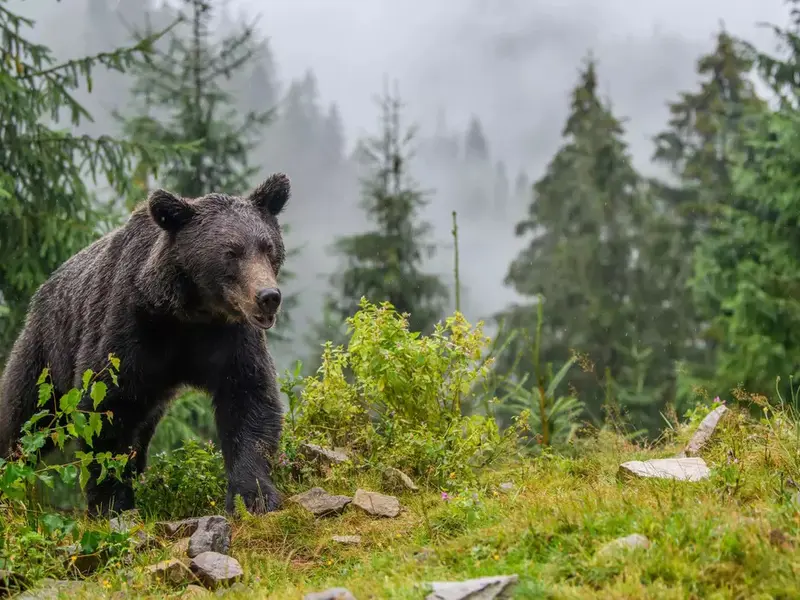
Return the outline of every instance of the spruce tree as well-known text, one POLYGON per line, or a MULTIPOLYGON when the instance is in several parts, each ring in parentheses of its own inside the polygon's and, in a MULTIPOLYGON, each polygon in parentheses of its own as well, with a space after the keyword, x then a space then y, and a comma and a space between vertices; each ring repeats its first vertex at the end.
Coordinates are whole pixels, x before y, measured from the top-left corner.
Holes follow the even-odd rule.
POLYGON ((61 122, 68 121, 74 128, 91 117, 75 99, 76 91, 93 80, 96 73, 105 69, 125 71, 134 60, 149 52, 153 39, 144 39, 134 46, 62 63, 56 61, 47 47, 29 40, 25 32, 35 24, 6 8, 7 0, 0 0, 0 100, 0 225, 0 367, 24 319, 29 299, 38 286, 66 259, 118 222, 114 207, 99 202, 90 192, 89 185, 100 181, 110 184, 115 194, 125 195, 130 187, 129 170, 134 159, 163 160, 165 150, 149 140, 144 144, 129 144, 105 136, 95 137, 66 133, 61 122))
POLYGON ((420 220, 418 213, 427 203, 425 196, 410 176, 409 170, 412 153, 409 145, 413 140, 413 129, 406 130, 401 124, 401 102, 397 96, 385 92, 380 100, 381 118, 381 134, 361 142, 358 154, 369 174, 362 181, 362 206, 374 227, 371 231, 337 239, 334 250, 345 259, 342 271, 331 278, 334 290, 328 300, 328 308, 339 324, 356 312, 362 295, 372 302, 389 301, 398 312, 408 313, 411 330, 429 332, 444 313, 444 303, 448 296, 446 287, 438 277, 423 271, 425 260, 434 254, 435 248, 426 241, 431 231, 431 225, 420 220))
POLYGON ((681 362, 678 398, 680 404, 695 400, 697 386, 711 377, 720 333, 710 326, 715 314, 699 313, 688 285, 692 272, 695 249, 714 231, 714 223, 736 200, 733 169, 744 148, 746 132, 753 128, 753 118, 763 110, 765 104, 757 95, 749 75, 754 61, 742 44, 723 30, 717 34, 714 51, 697 59, 697 67, 700 83, 698 91, 681 93, 678 100, 670 104, 669 128, 656 137, 655 161, 669 167, 676 183, 654 182, 654 191, 664 212, 648 239, 649 246, 643 258, 653 269, 665 273, 659 291, 668 302, 650 318, 660 320, 673 342, 667 350, 670 360, 681 362))
MULTIPOLYGON (((244 195, 256 182, 256 175, 264 176, 259 168, 253 166, 250 157, 272 119, 272 107, 243 113, 225 86, 237 72, 249 72, 260 48, 252 26, 243 24, 237 32, 220 37, 211 27, 214 12, 208 0, 182 0, 182 25, 171 31, 166 49, 157 51, 151 59, 137 64, 132 92, 138 107, 137 116, 122 117, 125 131, 134 140, 154 140, 188 146, 193 149, 184 160, 175 160, 164 164, 142 163, 137 174, 142 188, 149 187, 149 172, 157 170, 158 184, 187 197, 198 197, 214 191, 244 195)), ((209 399, 191 393, 183 395, 161 424, 153 445, 154 453, 162 442, 181 438, 170 434, 169 428, 182 429, 185 420, 198 437, 214 438, 215 432, 209 399)), ((269 337, 280 341, 290 323, 290 311, 297 299, 286 293, 281 313, 281 327, 269 337)), ((293 277, 289 268, 280 273, 283 286, 293 277)), ((139 201, 146 190, 142 189, 135 200, 139 201)))
MULTIPOLYGON (((645 373, 644 385, 637 385, 642 373, 626 373, 626 362, 648 336, 640 327, 643 320, 636 316, 647 308, 632 303, 637 283, 634 268, 640 224, 647 207, 643 200, 639 176, 633 167, 623 137, 623 126, 597 94, 596 63, 589 59, 580 73, 580 81, 571 94, 571 110, 562 134, 565 141, 550 162, 544 175, 534 185, 527 217, 516 226, 516 236, 529 238, 527 246, 511 264, 505 282, 530 302, 512 307, 503 316, 507 325, 532 333, 537 325, 536 297, 542 296, 545 317, 542 329, 541 361, 557 368, 569 359, 573 350, 585 355, 594 365, 592 372, 573 371, 569 378, 592 416, 599 419, 606 392, 611 391, 615 400, 626 404, 640 425, 653 425, 660 399, 650 373, 645 373)), ((532 367, 532 340, 518 337, 498 367, 508 369, 519 352, 519 377, 532 367)))

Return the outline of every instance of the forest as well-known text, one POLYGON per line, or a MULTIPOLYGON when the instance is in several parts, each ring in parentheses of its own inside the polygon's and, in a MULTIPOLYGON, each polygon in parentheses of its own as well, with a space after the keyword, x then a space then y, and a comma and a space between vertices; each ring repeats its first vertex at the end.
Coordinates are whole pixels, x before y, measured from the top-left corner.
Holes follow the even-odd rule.
MULTIPOLYGON (((62 397, 57 412, 63 422, 25 426, 19 455, 0 459, 0 598, 53 580, 73 597, 182 597, 236 582, 226 593, 234 597, 423 598, 422 582, 495 577, 492 598, 610 598, 791 597, 800 580, 791 552, 800 542, 800 419, 794 380, 800 364, 800 228, 800 108, 800 1, 787 0, 786 22, 768 25, 780 51, 741 39, 721 26, 695 63, 695 86, 664 100, 670 116, 650 142, 651 174, 633 163, 626 122, 605 92, 603 65, 590 51, 575 69, 558 145, 539 174, 497 154, 479 116, 454 129, 442 113, 435 128, 417 127, 399 83, 388 76, 375 91, 373 129, 349 145, 340 106, 322 104, 315 72, 283 82, 268 34, 252 14, 233 17, 223 1, 182 0, 171 3, 62 0, 75 5, 78 43, 53 48, 43 42, 23 3, 0 2, 0 370, 22 328, 33 293, 65 260, 120 224, 158 186, 192 199, 216 191, 242 196, 273 172, 287 172, 294 188, 282 229, 288 255, 280 283, 285 303, 268 340, 279 368, 286 413, 274 478, 293 505, 274 514, 218 516, 226 484, 211 400, 201 389, 183 389, 156 430, 146 471, 136 480, 138 525, 99 524, 84 519, 82 493, 93 460, 109 478, 125 469, 129 458, 75 451, 71 443, 100 434, 104 412, 83 413, 62 397), (174 540, 198 536, 166 533, 178 519, 193 532, 208 527, 227 541, 209 553, 234 562, 243 575, 221 576, 174 540), (702 462, 700 481, 654 476, 619 479, 632 462, 665 459, 702 462), (709 418, 720 422, 703 451, 683 450, 693 433, 708 430, 709 418), (59 465, 39 456, 46 437, 58 442, 59 465), (593 549, 626 538, 630 554, 593 549), (390 507, 362 508, 370 489, 390 507), (349 595, 312 596, 310 591, 345 586, 349 595), (312 507, 340 498, 340 506, 321 512, 312 507), (514 242, 507 259, 493 250, 514 242)), ((101 406, 104 392, 89 372, 80 391, 101 406)), ((428 598, 468 598, 438 591, 434 585, 428 598)), ((51 391, 43 375, 38 384, 44 403, 51 391)))

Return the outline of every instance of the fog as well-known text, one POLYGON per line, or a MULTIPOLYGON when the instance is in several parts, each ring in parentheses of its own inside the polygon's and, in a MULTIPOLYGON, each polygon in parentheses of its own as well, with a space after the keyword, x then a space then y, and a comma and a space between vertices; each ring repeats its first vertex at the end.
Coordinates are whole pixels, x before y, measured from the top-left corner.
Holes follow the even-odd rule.
MULTIPOLYGON (((359 137, 377 131, 377 108, 373 100, 387 77, 397 81, 407 107, 407 117, 429 136, 445 122, 447 130, 462 137, 473 115, 482 120, 493 162, 504 160, 511 183, 520 171, 535 180, 559 145, 569 99, 582 60, 590 51, 598 61, 602 91, 626 123, 628 142, 637 167, 651 173, 652 137, 667 123, 667 102, 675 99, 679 91, 695 89, 695 60, 713 48, 715 34, 723 22, 727 30, 772 51, 775 39, 759 22, 785 24, 789 14, 783 0, 651 0, 642 3, 629 0, 406 0, 402 2, 383 0, 230 0, 230 13, 260 14, 260 29, 269 42, 283 87, 311 68, 317 77, 321 106, 336 103, 341 113, 348 152, 359 137)), ((306 247, 290 268, 299 275, 292 285, 302 296, 292 335, 301 336, 318 314, 326 276, 339 265, 326 249, 335 236, 364 227, 364 219, 356 207, 357 197, 342 198, 335 193, 316 199, 312 208, 302 195, 289 207, 287 218, 302 239, 291 240, 306 247)), ((486 318, 515 300, 513 292, 502 285, 507 267, 522 243, 513 236, 514 224, 526 209, 520 198, 501 219, 461 216, 461 268, 465 289, 464 308, 469 319, 486 318)), ((452 284, 451 211, 460 207, 458 193, 441 185, 436 161, 417 161, 413 174, 425 187, 436 187, 425 216, 434 223, 439 252, 428 268, 441 273, 452 284)), ((41 20, 43 40, 57 48, 68 48, 76 33, 68 19, 85 9, 85 0, 63 0, 56 9, 52 0, 21 1, 23 12, 41 20)), ((316 172, 296 166, 289 174, 295 182, 314 181, 316 172)), ((285 168, 279 153, 272 164, 262 166, 267 172, 285 168)), ((298 348, 288 351, 282 363, 304 351, 298 348)))

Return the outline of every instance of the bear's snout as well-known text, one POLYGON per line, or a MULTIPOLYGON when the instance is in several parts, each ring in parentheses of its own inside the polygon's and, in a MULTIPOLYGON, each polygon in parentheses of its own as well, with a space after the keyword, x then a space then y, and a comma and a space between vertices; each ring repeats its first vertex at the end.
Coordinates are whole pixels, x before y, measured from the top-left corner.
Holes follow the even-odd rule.
POLYGON ((280 289, 273 287, 259 289, 256 295, 256 302, 261 313, 269 317, 274 316, 280 306, 281 300, 281 294, 280 289))

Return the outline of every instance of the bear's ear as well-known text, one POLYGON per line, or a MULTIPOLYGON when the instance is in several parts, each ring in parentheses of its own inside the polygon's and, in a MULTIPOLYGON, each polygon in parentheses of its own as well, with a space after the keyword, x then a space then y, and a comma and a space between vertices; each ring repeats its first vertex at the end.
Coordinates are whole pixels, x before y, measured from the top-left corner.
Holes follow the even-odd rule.
POLYGON ((155 189, 148 197, 149 208, 151 216, 157 225, 163 229, 170 232, 176 232, 189 222, 195 213, 194 208, 185 200, 163 189, 155 189))
POLYGON ((289 199, 291 194, 291 186, 289 177, 282 173, 277 173, 272 175, 268 178, 251 193, 248 198, 254 205, 262 211, 272 216, 276 216, 282 211, 289 199))

